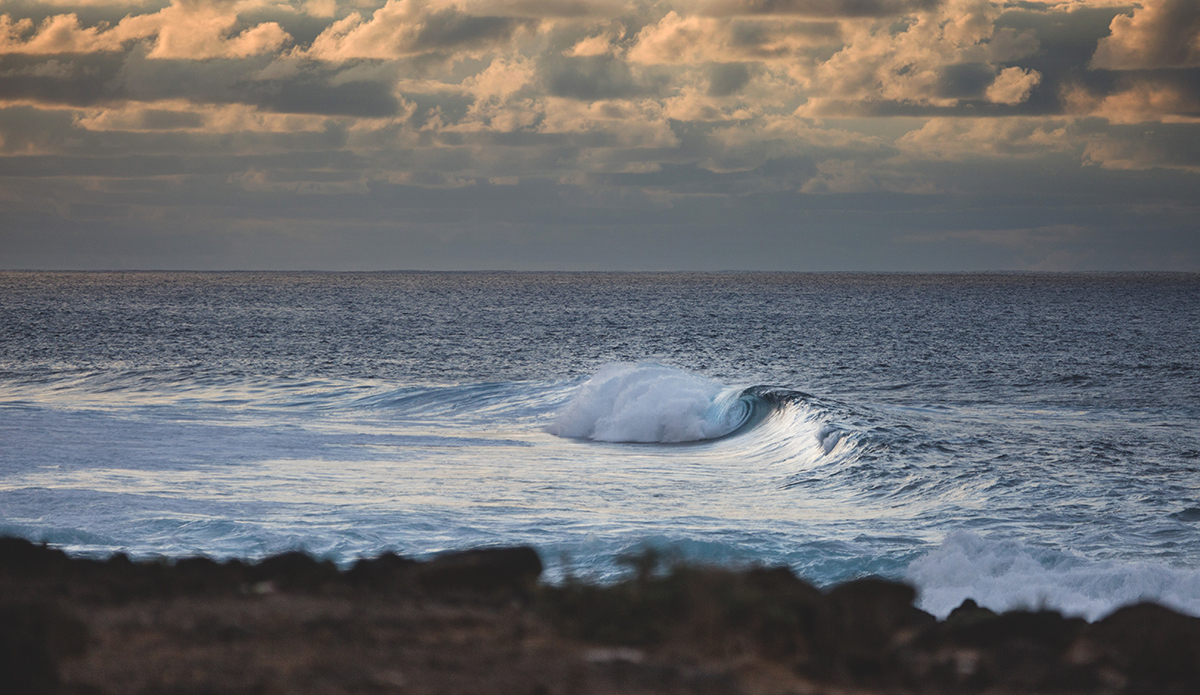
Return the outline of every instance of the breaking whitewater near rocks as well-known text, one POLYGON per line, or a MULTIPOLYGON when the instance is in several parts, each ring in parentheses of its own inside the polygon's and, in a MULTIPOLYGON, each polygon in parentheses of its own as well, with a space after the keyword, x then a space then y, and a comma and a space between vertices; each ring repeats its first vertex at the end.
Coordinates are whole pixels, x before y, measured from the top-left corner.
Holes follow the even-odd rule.
POLYGON ((491 548, 446 554, 422 563, 387 553, 343 569, 301 553, 288 553, 253 563, 200 558, 134 562, 120 554, 105 560, 78 558, 21 539, 0 538, 0 683, 4 692, 28 694, 289 694, 364 693, 565 695, 599 693, 846 693, 1200 693, 1200 620, 1148 603, 1125 607, 1094 623, 1044 610, 995 613, 967 601, 941 622, 913 606, 913 588, 881 579, 856 580, 821 591, 781 568, 732 570, 683 566, 663 569, 650 554, 632 559, 630 577, 615 583, 539 583, 542 562, 530 548, 491 548))

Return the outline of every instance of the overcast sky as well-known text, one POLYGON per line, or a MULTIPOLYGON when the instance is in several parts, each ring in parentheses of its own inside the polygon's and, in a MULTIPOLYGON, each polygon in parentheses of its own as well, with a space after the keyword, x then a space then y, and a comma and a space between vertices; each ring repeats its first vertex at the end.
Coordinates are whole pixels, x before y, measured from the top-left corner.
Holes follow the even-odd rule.
POLYGON ((0 268, 361 269, 1200 270, 1200 1, 1189 0, 1005 2, 988 0, 224 0, 0 0, 0 268))

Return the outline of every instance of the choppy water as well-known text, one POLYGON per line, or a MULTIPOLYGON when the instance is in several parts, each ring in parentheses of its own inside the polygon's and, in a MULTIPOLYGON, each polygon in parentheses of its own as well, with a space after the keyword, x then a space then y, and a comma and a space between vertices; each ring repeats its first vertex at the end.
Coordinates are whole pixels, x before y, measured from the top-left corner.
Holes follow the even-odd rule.
POLYGON ((909 580, 919 588, 923 608, 942 615, 968 595, 993 608, 1046 605, 1095 619, 1121 604, 1149 597, 1200 616, 1200 275, 383 274, 133 273, 0 273, 0 533, 47 541, 77 554, 256 556, 299 547, 344 563, 388 549, 414 555, 487 544, 533 543, 552 575, 612 576, 619 555, 651 545, 688 561, 785 564, 820 585, 872 573, 909 580))

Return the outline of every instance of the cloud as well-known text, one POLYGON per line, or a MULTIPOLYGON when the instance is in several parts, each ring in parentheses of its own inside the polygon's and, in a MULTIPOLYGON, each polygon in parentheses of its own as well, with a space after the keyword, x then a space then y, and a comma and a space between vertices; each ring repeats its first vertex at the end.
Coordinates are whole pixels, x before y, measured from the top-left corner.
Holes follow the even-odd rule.
POLYGON ((816 175, 804 182, 800 189, 802 193, 819 194, 844 194, 878 192, 882 191, 924 195, 940 193, 937 187, 929 180, 906 172, 900 172, 862 164, 854 159, 829 159, 816 164, 816 175))
POLYGON ((59 149, 63 140, 70 136, 73 130, 73 118, 71 113, 66 111, 48 111, 23 105, 0 108, 0 152, 11 154, 31 155, 59 149))
POLYGON ((872 167, 888 153, 881 139, 849 130, 819 124, 812 120, 788 114, 751 119, 747 122, 713 123, 702 138, 688 139, 689 156, 704 170, 720 173, 764 171, 757 178, 757 185, 786 189, 797 189, 816 172, 818 160, 854 160, 861 165, 860 172, 872 167))
POLYGON ((719 63, 709 67, 709 87, 707 91, 707 96, 722 97, 737 94, 750 82, 752 75, 752 68, 744 63, 719 63))
POLYGON ((1049 153, 1069 151, 1081 145, 1081 141, 1071 134, 1070 124, 1063 119, 1009 117, 988 119, 933 118, 924 123, 921 127, 896 139, 896 146, 906 157, 918 160, 960 161, 991 158, 1024 159, 1042 157, 1049 153))
POLYGON ((55 8, 75 9, 110 8, 118 8, 122 10, 126 10, 132 7, 142 7, 148 4, 161 6, 167 3, 162 0, 6 0, 5 4, 27 10, 30 5, 38 5, 55 8))
POLYGON ((700 3, 700 13, 712 16, 779 15, 794 15, 814 17, 886 17, 934 10, 941 4, 943 0, 706 0, 700 3))
POLYGON ((131 33, 112 31, 102 31, 100 27, 83 28, 76 14, 66 14, 48 17, 34 30, 34 22, 27 18, 15 21, 8 15, 0 15, 0 53, 14 53, 38 55, 68 53, 85 53, 120 50, 125 42, 140 37, 131 33))
POLYGON ((757 111, 745 107, 739 100, 726 98, 732 95, 712 92, 711 85, 708 90, 703 89, 700 83, 682 89, 676 94, 664 100, 664 112, 668 118, 686 122, 752 121, 760 115, 757 111))
POLYGON ((1065 87, 1063 99, 1068 113, 1075 115, 1101 117, 1115 124, 1155 122, 1200 123, 1200 70, 1196 69, 1123 73, 1114 84, 1104 89, 1093 89, 1078 83, 1065 87))
POLYGON ((10 15, 0 15, 0 54, 15 53, 38 55, 121 51, 129 42, 154 38, 153 47, 146 56, 153 59, 179 59, 241 58, 276 51, 292 39, 275 21, 262 23, 235 34, 233 30, 238 22, 237 6, 231 2, 213 2, 173 0, 171 5, 153 14, 128 15, 112 28, 101 25, 84 27, 75 13, 46 17, 36 29, 28 17, 14 21, 10 15))
MULTIPOLYGON (((540 133, 589 135, 598 137, 580 140, 578 144, 591 144, 594 150, 610 150, 615 148, 662 149, 673 149, 679 145, 679 141, 659 106, 651 100, 613 100, 589 103, 560 98, 546 100, 544 115, 538 127, 540 133)), ((620 157, 620 153, 593 151, 582 153, 580 161, 586 171, 610 170, 610 165, 620 157)), ((629 153, 629 162, 637 162, 634 166, 643 169, 646 155, 655 156, 657 152, 629 153)), ((627 169, 629 165, 621 164, 620 169, 627 169)))
POLYGON ((1111 21, 1111 36, 1100 40, 1090 65, 1093 69, 1123 70, 1186 67, 1200 67, 1200 4, 1194 0, 1144 0, 1141 6, 1130 15, 1119 15, 1111 21))
POLYGON ((587 57, 611 54, 618 49, 615 45, 625 30, 624 26, 618 24, 617 26, 579 40, 571 49, 563 51, 563 55, 574 57, 587 57))
POLYGON ((357 59, 392 59, 429 53, 450 52, 460 55, 471 55, 509 43, 520 30, 536 28, 536 21, 512 16, 485 16, 470 14, 451 2, 411 0, 389 0, 383 7, 375 11, 368 21, 356 12, 332 24, 315 39, 305 56, 316 59, 338 61, 357 59))
POLYGON ((635 4, 628 0, 477 0, 470 6, 483 14, 536 18, 564 19, 595 18, 600 19, 614 17, 634 11, 635 4))
POLYGON ((482 103, 502 101, 521 91, 534 82, 536 75, 536 68, 533 61, 518 55, 510 58, 500 57, 493 60, 485 69, 463 81, 462 87, 476 97, 476 106, 482 103))
POLYGON ((1040 46, 1033 31, 1018 32, 1009 28, 996 29, 995 23, 1001 9, 987 0, 950 0, 934 12, 918 15, 904 28, 875 23, 853 25, 843 49, 815 67, 807 81, 811 98, 798 112, 812 117, 888 112, 887 103, 905 107, 949 108, 973 100, 1013 105, 1025 101, 1041 79, 1039 73, 1014 66, 1001 68, 1003 64, 1033 54, 1040 46))
POLYGON ((541 72, 546 91, 550 96, 565 97, 586 101, 630 98, 658 93, 666 81, 652 74, 636 75, 628 63, 611 56, 601 55, 596 56, 572 57, 562 56, 544 59, 541 64, 541 72))
POLYGON ((646 26, 637 35, 634 46, 628 51, 628 59, 634 63, 657 64, 690 64, 700 62, 762 61, 802 59, 811 49, 839 44, 841 40, 841 26, 834 22, 819 22, 788 20, 751 20, 719 18, 680 14, 673 9, 657 22, 646 26))
POLYGON ((1031 92, 1041 81, 1041 74, 1035 70, 1027 70, 1017 67, 1010 67, 1002 70, 987 88, 985 94, 989 102, 1011 105, 1022 103, 1028 99, 1031 92))
POLYGON ((158 36, 153 49, 147 54, 147 58, 182 59, 239 58, 274 52, 290 41, 291 37, 277 23, 269 22, 256 25, 236 34, 231 32, 237 21, 237 13, 218 4, 186 3, 181 0, 174 0, 171 6, 147 17, 127 18, 116 27, 119 32, 128 21, 130 32, 158 36))
POLYGON ((327 119, 321 115, 270 113, 246 104, 198 105, 186 100, 166 100, 157 102, 128 102, 101 107, 86 108, 75 112, 73 123, 76 128, 92 132, 116 132, 129 133, 158 131, 183 132, 194 134, 274 133, 320 132, 327 128, 327 119))
POLYGON ((1200 175, 1200 138, 1195 137, 1195 127, 1188 125, 1171 125, 1161 124, 1150 130, 1134 126, 1118 127, 1108 131, 1089 134, 1083 158, 1085 164, 1112 171, 1176 170, 1200 175))

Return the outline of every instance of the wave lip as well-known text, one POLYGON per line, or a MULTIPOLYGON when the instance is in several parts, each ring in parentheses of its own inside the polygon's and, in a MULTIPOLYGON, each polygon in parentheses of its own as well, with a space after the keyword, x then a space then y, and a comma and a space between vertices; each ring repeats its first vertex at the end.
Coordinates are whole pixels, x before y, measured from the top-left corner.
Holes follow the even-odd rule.
POLYGON ((752 420, 755 414, 754 403, 738 389, 731 389, 714 380, 679 369, 654 363, 611 363, 604 366, 580 388, 571 401, 546 431, 561 437, 580 438, 609 442, 678 443, 716 439, 733 433, 752 420))

